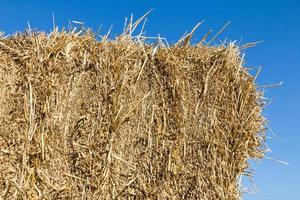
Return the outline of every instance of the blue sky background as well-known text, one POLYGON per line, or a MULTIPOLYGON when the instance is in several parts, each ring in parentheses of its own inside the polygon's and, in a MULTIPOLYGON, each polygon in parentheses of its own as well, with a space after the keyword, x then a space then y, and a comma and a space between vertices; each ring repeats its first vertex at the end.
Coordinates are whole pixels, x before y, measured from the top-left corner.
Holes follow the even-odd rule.
POLYGON ((151 9, 154 9, 148 17, 146 36, 155 36, 160 35, 167 38, 169 42, 174 42, 185 32, 191 30, 197 22, 205 18, 205 22, 197 31, 192 41, 197 42, 210 28, 216 32, 228 21, 232 22, 218 39, 224 39, 241 41, 241 44, 263 40, 263 43, 246 51, 246 66, 263 66, 257 84, 270 84, 282 81, 285 83, 280 87, 267 89, 265 94, 273 103, 265 109, 264 115, 270 120, 269 124, 278 137, 267 141, 272 151, 267 156, 287 162, 291 165, 284 165, 272 160, 264 160, 260 162, 253 162, 253 167, 255 171, 254 183, 256 188, 256 194, 246 195, 244 199, 279 200, 300 200, 300 125, 300 108, 299 103, 300 93, 300 0, 239 0, 233 1, 227 0, 207 1, 195 0, 176 1, 172 0, 143 0, 126 0, 97 1, 87 0, 83 1, 75 0, 51 0, 46 1, 34 0, 2 0, 0 6, 0 31, 10 34, 16 31, 23 31, 29 21, 32 28, 48 31, 52 28, 52 12, 54 12, 56 22, 59 27, 68 26, 68 20, 84 21, 85 25, 96 30, 102 23, 103 34, 113 24, 112 35, 120 33, 123 28, 124 19, 132 13, 137 17, 142 15, 151 9))

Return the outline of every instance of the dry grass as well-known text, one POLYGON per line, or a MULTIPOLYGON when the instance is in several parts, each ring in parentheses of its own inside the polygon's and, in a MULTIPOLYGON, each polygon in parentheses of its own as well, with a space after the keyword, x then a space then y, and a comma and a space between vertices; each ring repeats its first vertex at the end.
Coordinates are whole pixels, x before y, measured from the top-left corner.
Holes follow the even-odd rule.
POLYGON ((264 141, 264 119, 261 114, 261 93, 256 89, 253 78, 243 66, 243 60, 240 55, 240 48, 234 44, 215 46, 206 45, 202 42, 197 45, 189 45, 190 34, 173 46, 164 45, 162 40, 157 47, 144 42, 145 38, 141 34, 133 38, 132 33, 138 23, 130 23, 124 33, 113 40, 109 40, 104 36, 101 40, 97 40, 91 31, 54 31, 50 34, 29 31, 6 38, 2 34, 0 42, 0 196, 4 199, 200 199, 204 200, 221 199, 239 199, 240 195, 238 178, 248 167, 247 161, 251 158, 262 158, 264 141))

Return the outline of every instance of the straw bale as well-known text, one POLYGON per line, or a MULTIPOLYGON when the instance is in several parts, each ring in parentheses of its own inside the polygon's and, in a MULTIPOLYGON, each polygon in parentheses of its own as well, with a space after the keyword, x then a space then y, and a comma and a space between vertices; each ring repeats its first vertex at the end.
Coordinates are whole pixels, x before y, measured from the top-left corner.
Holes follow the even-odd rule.
POLYGON ((200 199, 204 200, 221 199, 240 199, 240 195, 238 177, 243 174, 248 167, 249 158, 263 158, 264 130, 265 121, 262 115, 261 93, 255 87, 254 79, 244 66, 239 47, 232 43, 227 45, 211 46, 203 44, 191 45, 186 40, 171 46, 165 45, 161 42, 156 45, 147 43, 143 37, 134 37, 126 32, 112 40, 102 37, 99 41, 91 31, 54 31, 50 33, 28 31, 0 39, 0 198, 5 199, 200 199))

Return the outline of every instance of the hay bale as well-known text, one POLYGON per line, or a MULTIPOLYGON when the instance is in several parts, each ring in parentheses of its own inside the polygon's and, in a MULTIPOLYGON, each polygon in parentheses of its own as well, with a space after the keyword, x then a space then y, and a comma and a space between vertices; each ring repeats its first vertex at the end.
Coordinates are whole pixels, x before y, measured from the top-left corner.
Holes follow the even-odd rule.
POLYGON ((254 80, 243 66, 239 47, 232 44, 216 46, 199 45, 193 46, 185 42, 169 47, 155 47, 144 42, 141 37, 131 37, 130 33, 125 33, 113 40, 104 37, 99 42, 90 31, 82 32, 54 31, 49 34, 41 32, 28 32, 0 39, 0 196, 5 199, 207 199, 239 199, 240 195, 238 178, 248 167, 247 161, 251 158, 262 158, 264 119, 261 114, 261 93, 256 90, 254 80))

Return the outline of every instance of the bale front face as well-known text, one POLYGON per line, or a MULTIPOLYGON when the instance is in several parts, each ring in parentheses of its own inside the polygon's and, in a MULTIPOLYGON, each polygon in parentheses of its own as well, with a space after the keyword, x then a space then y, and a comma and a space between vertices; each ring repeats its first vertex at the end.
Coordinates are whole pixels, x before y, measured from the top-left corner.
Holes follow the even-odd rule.
POLYGON ((127 35, 123 35, 112 41, 106 40, 97 41, 92 34, 59 33, 54 32, 49 35, 41 33, 19 35, 0 40, 0 194, 2 198, 13 199, 199 199, 207 200, 218 199, 240 199, 238 177, 247 167, 247 159, 262 157, 263 134, 264 121, 261 115, 260 94, 255 87, 253 79, 247 72, 239 55, 239 48, 233 45, 214 47, 203 46, 161 47, 156 52, 152 46, 133 40, 127 35))

